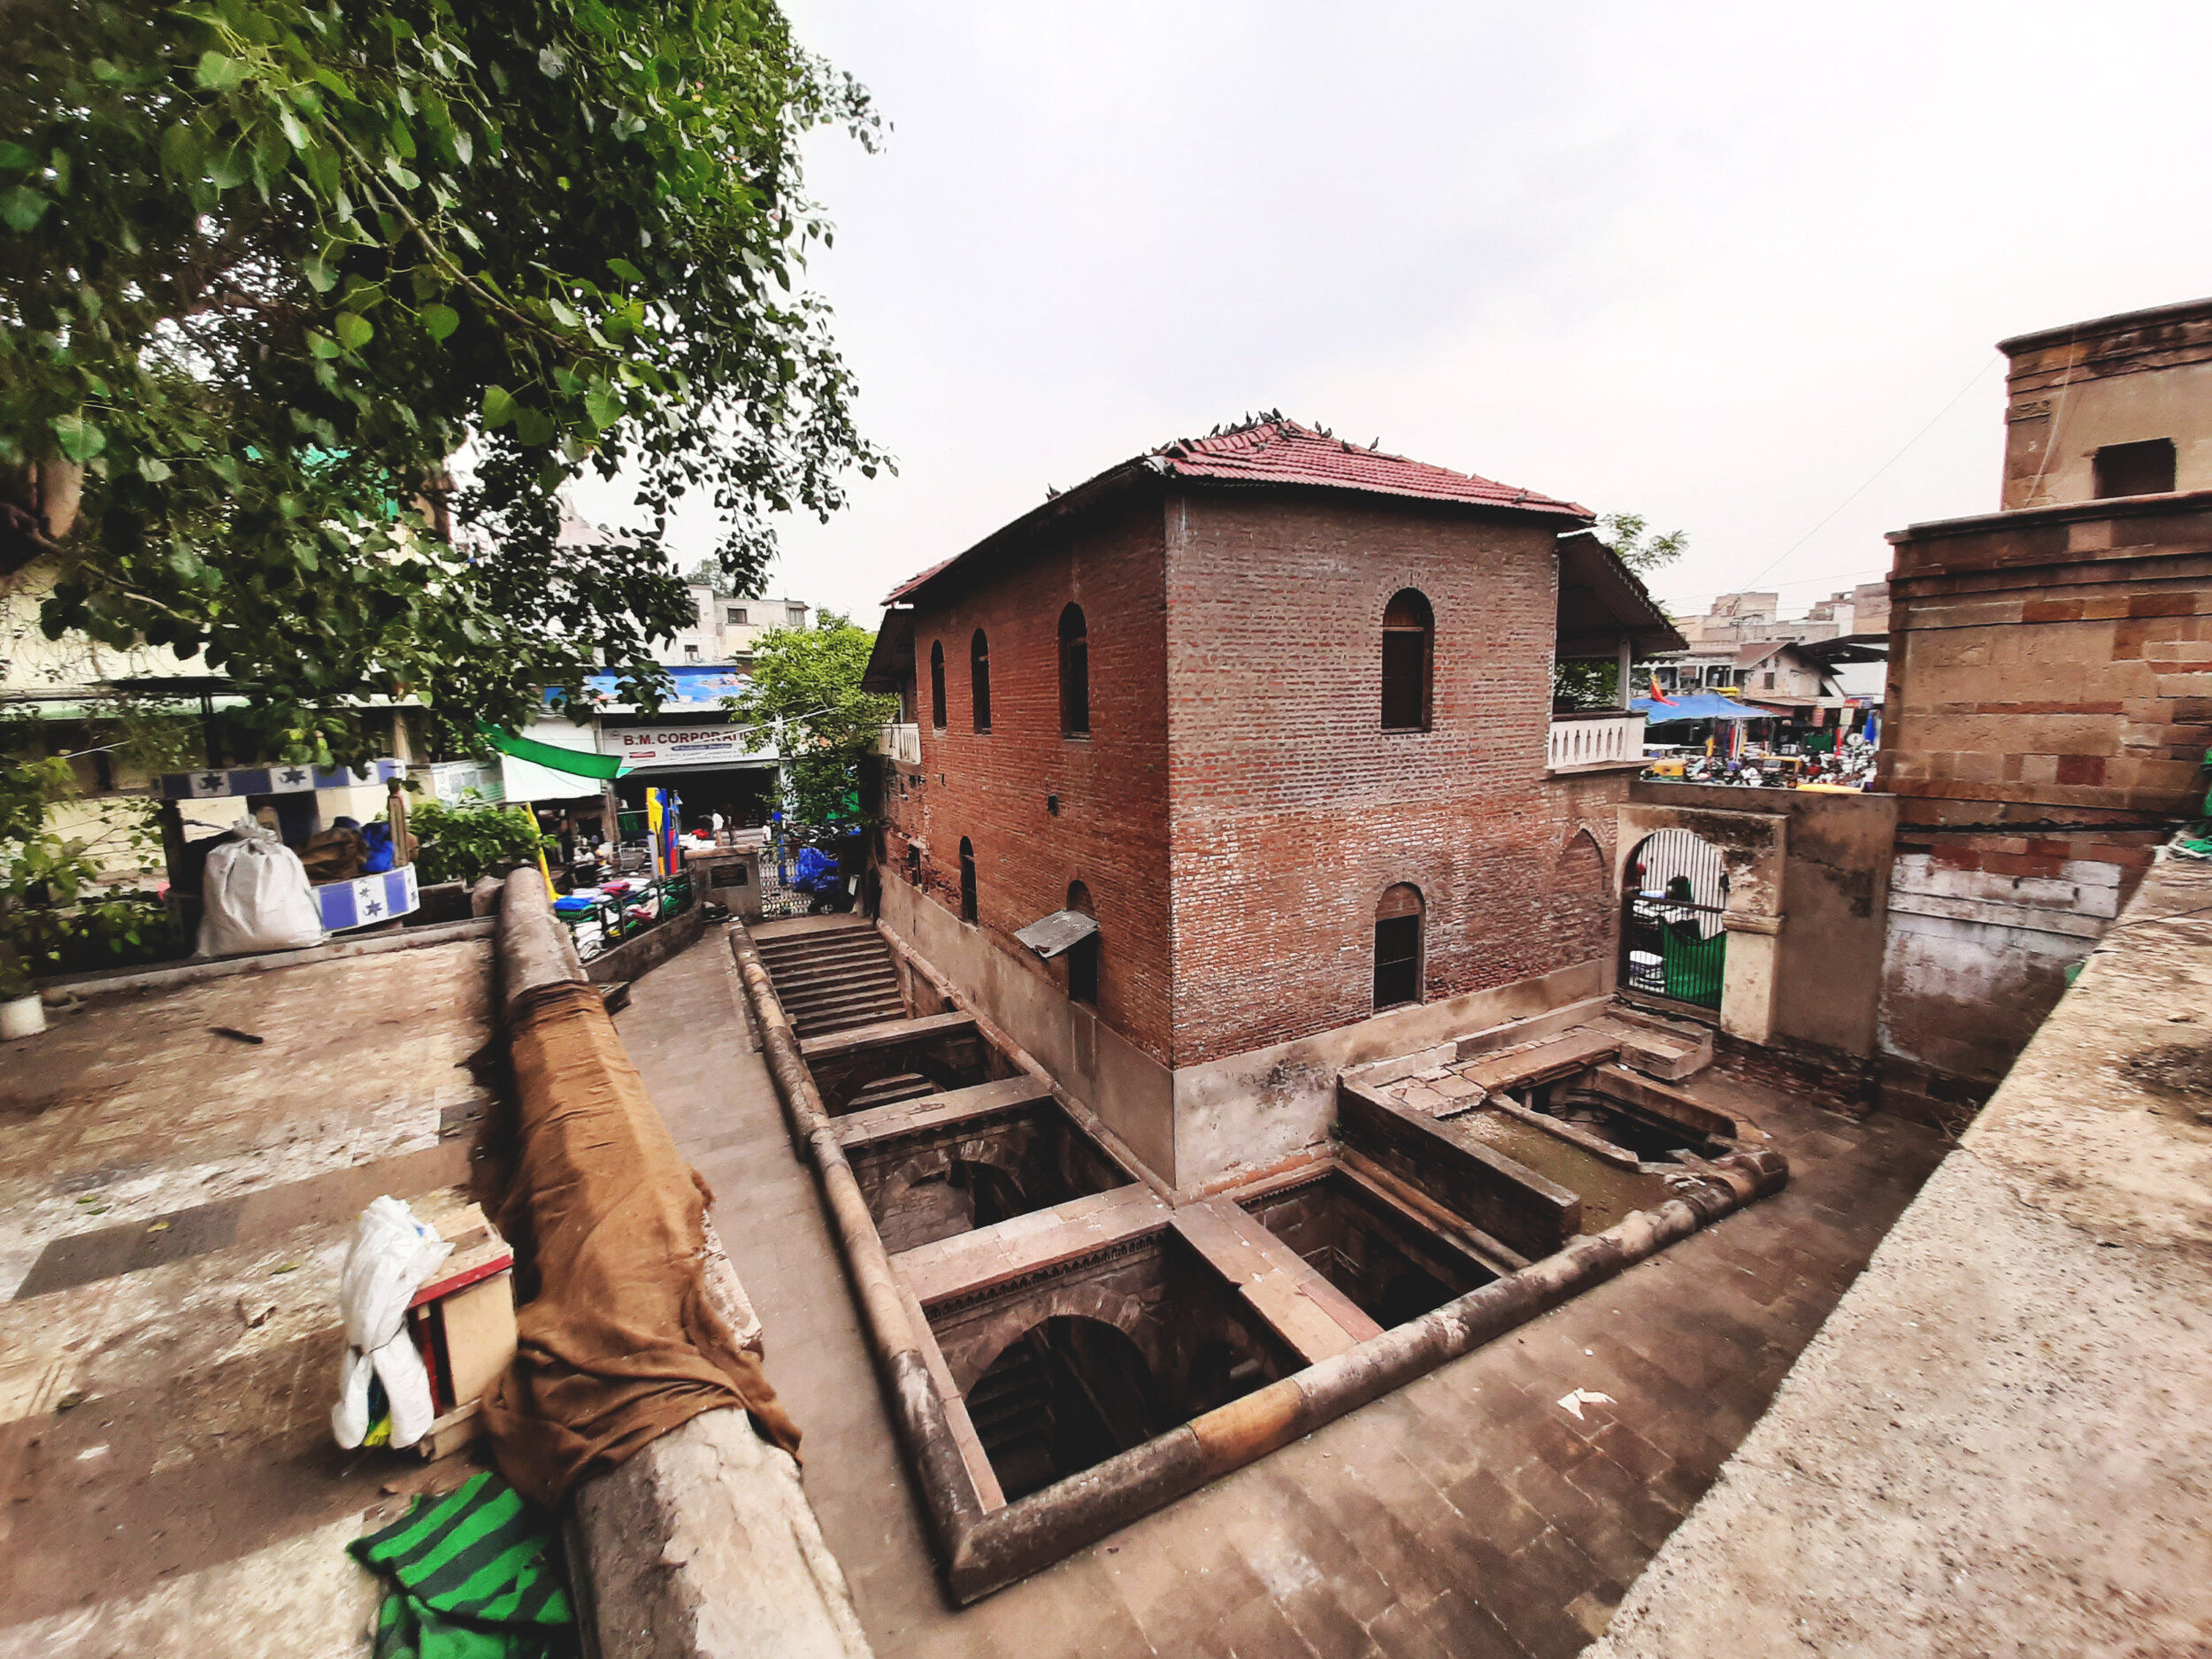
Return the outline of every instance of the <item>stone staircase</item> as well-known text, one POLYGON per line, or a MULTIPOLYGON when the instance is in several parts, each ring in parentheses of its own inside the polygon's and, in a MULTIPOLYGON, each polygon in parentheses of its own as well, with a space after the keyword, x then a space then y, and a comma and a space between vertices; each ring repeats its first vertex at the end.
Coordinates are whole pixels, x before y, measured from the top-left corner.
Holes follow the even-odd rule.
MULTIPOLYGON (((843 923, 786 933, 757 941, 758 951, 795 1034, 801 1039, 907 1018, 890 948, 873 927, 864 923, 843 923)), ((907 1094, 893 1094, 869 1103, 879 1105, 907 1094)), ((926 1083, 916 1094, 930 1092, 926 1083)))
POLYGON ((1049 1387, 1042 1368, 1026 1338, 1014 1343, 971 1389, 965 1402, 968 1413, 1006 1497, 1010 1500, 1049 1484, 1059 1474, 1051 1450, 1053 1430, 1049 1387))

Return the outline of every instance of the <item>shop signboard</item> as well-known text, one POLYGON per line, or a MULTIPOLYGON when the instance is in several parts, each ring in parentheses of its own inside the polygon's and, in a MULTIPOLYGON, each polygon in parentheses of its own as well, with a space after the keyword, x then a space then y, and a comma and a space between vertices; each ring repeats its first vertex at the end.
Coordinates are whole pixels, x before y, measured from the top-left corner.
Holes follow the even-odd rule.
POLYGON ((760 735, 753 729, 733 725, 725 717, 696 720, 670 720, 636 726, 602 726, 599 734, 600 753, 620 756, 631 769, 672 766, 723 765, 772 763, 775 758, 773 751, 756 749, 760 735))

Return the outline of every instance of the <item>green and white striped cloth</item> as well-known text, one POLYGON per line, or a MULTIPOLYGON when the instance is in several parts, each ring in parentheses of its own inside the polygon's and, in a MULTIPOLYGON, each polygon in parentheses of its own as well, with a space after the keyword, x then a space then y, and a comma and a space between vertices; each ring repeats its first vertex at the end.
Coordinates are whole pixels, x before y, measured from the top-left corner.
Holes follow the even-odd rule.
POLYGON ((400 1521, 349 1544, 352 1555, 387 1583, 375 1636, 374 1659, 572 1659, 577 1651, 572 1607, 551 1555, 554 1540, 548 1517, 496 1475, 487 1471, 442 1501, 420 1497, 400 1521))

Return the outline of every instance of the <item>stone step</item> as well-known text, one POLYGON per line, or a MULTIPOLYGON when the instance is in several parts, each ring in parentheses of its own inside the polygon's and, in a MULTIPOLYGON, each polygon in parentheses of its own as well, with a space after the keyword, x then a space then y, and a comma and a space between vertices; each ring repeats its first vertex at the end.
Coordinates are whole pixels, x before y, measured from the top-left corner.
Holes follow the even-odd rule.
POLYGON ((833 1012, 858 1006, 889 1007, 895 1013, 904 1012, 903 1000, 894 986, 831 987, 791 997, 780 998, 787 1016, 796 1022, 808 1016, 833 1012))
POLYGON ((866 1001, 803 1013, 787 1011, 794 1029, 803 1039, 862 1027, 899 1018, 903 1012, 903 1004, 895 997, 876 1001, 866 1001))
POLYGON ((866 982, 896 985, 897 972, 887 960, 831 964, 772 972, 771 977, 780 996, 787 996, 798 991, 823 985, 866 982))

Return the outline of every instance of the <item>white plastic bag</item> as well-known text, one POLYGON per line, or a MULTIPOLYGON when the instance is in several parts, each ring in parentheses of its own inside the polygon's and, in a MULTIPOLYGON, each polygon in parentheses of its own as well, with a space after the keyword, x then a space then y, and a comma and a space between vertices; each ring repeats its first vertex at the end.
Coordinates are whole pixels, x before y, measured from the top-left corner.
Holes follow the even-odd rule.
POLYGON ((211 956, 311 947, 325 941, 319 908, 300 858, 270 830, 249 819, 241 819, 208 855, 204 882, 204 910, 198 940, 198 955, 211 956))
POLYGON ((412 1446, 429 1428, 434 1415, 429 1379, 419 1353, 405 1327, 405 1311, 415 1292, 445 1259, 452 1247, 414 1218, 406 1202, 381 1195, 361 1212, 341 1276, 340 1302, 348 1346, 342 1365, 340 1394, 330 1417, 339 1446, 350 1449, 361 1444, 370 1427, 369 1402, 372 1374, 382 1382, 392 1416, 391 1446, 412 1446))

